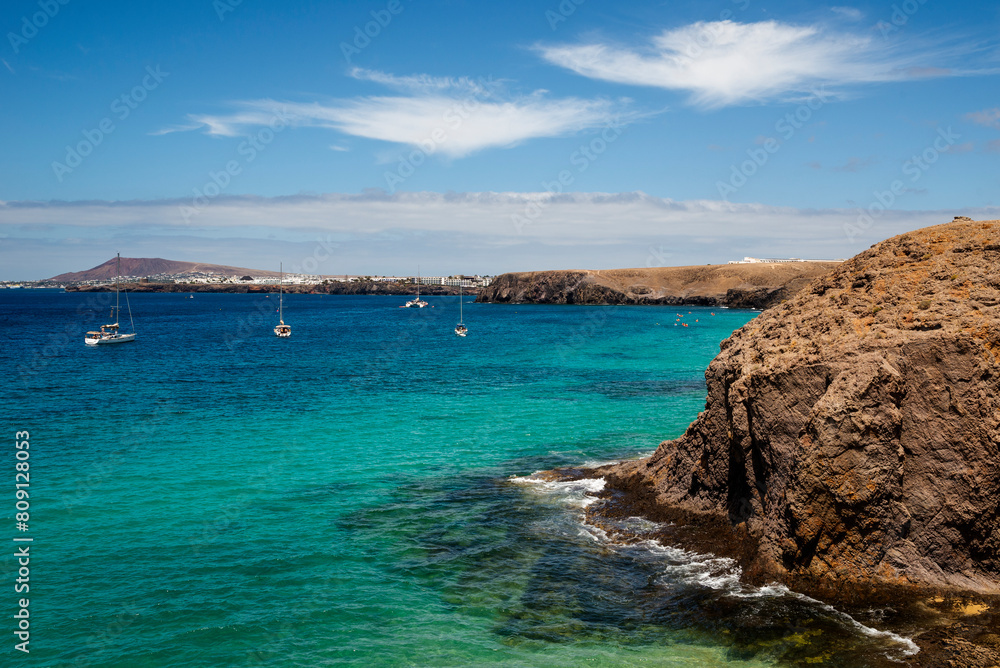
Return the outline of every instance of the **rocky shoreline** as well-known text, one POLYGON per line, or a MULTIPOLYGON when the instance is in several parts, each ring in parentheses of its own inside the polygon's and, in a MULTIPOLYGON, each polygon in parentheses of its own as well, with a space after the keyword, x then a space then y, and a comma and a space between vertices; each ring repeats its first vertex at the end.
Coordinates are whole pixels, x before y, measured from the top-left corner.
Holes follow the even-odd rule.
MULTIPOLYGON (((589 521, 613 533, 617 517, 636 515, 667 523, 665 542, 736 559, 747 583, 782 582, 797 591, 843 606, 889 606, 899 621, 920 621, 915 640, 922 648, 909 665, 1000 666, 1000 287, 1000 222, 958 220, 887 239, 828 273, 733 334, 706 372, 708 395, 705 409, 679 439, 662 443, 652 457, 593 469, 555 472, 558 476, 604 477, 607 486, 588 512, 589 521)), ((635 539, 618 531, 618 540, 635 539)))
POLYGON ((919 648, 919 652, 905 659, 876 657, 873 665, 945 668, 995 668, 1000 665, 1000 596, 937 587, 870 582, 834 583, 820 579, 778 577, 760 570, 757 559, 758 541, 741 525, 734 525, 718 515, 693 513, 682 508, 658 503, 651 489, 632 480, 616 478, 613 467, 561 469, 544 474, 548 480, 559 481, 605 477, 605 489, 595 494, 599 500, 586 508, 586 523, 601 529, 615 543, 625 545, 650 540, 704 554, 733 559, 741 570, 741 582, 755 587, 778 581, 799 593, 830 604, 853 618, 868 620, 876 610, 878 630, 892 632, 912 640, 919 648), (642 517, 657 524, 657 528, 636 533, 626 528, 625 519, 642 517))
POLYGON ((584 271, 545 271, 501 274, 479 294, 478 302, 523 304, 528 303, 594 305, 691 305, 765 309, 790 298, 812 280, 838 265, 834 262, 789 262, 781 263, 738 264, 584 271))

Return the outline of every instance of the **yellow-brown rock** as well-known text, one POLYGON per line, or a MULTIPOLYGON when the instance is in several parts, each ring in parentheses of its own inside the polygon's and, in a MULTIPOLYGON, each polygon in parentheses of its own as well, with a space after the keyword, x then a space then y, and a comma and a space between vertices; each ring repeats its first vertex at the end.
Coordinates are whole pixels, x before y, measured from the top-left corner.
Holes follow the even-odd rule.
POLYGON ((891 238, 858 255, 734 333, 707 371, 708 395, 705 409, 680 439, 663 443, 650 459, 620 464, 603 471, 611 485, 651 487, 658 505, 723 517, 756 540, 758 565, 766 572, 792 577, 801 576, 830 583, 873 582, 953 587, 987 593, 1000 593, 1000 222, 957 221, 891 238))

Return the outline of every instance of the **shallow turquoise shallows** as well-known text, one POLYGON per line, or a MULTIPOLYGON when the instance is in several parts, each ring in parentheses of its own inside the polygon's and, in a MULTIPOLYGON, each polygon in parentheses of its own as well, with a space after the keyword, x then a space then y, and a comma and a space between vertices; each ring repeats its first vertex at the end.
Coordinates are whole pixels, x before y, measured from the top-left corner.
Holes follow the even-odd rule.
MULTIPOLYGON (((905 640, 778 587, 751 590, 739 585, 732 564, 654 544, 615 546, 581 520, 587 484, 544 484, 527 476, 538 470, 639 456, 681 433, 704 405, 704 371, 723 339, 757 314, 746 311, 698 308, 513 306, 464 304, 468 338, 454 336, 458 298, 427 298, 433 308, 400 310, 404 297, 285 296, 285 319, 292 327, 291 339, 275 338, 277 295, 129 294, 138 337, 133 344, 92 348, 83 343, 84 332, 106 322, 108 296, 11 289, 0 293, 6 439, 2 460, 7 537, 31 536, 30 656, 13 651, 15 621, 7 616, 3 666, 205 666, 464 665, 563 666, 878 665, 906 651, 905 640), (30 430, 30 531, 14 530, 14 430, 30 430)), ((2 610, 16 611, 14 548, 3 559, 2 610)))

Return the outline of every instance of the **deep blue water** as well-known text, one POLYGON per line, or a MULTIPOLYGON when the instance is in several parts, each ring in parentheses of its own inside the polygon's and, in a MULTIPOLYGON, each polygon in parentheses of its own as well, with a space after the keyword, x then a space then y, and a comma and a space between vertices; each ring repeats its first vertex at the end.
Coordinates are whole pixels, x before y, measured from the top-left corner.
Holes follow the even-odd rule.
MULTIPOLYGON (((14 530, 13 445, 3 452, 8 536, 32 536, 30 659, 13 651, 12 620, 2 655, 31 666, 89 666, 558 665, 874 665, 906 646, 780 588, 750 591, 740 586, 731 564, 657 545, 614 546, 581 522, 586 484, 543 484, 527 476, 538 470, 639 456, 680 433, 704 406, 704 370, 725 337, 756 315, 752 312, 698 308, 517 306, 464 304, 468 338, 455 337, 458 298, 427 298, 435 309, 398 309, 404 297, 285 296, 291 339, 273 337, 278 297, 212 294, 129 294, 138 337, 134 343, 93 349, 83 345, 83 333, 106 321, 108 296, 23 290, 0 292, 5 428, 30 431, 31 531, 14 530)), ((3 610, 16 611, 11 555, 4 558, 3 610)))

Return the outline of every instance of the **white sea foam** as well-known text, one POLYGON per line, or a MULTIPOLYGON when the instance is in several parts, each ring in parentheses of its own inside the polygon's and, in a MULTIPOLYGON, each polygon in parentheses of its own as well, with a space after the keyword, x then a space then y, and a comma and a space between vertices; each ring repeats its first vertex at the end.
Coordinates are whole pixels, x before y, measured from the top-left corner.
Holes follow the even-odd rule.
POLYGON ((609 536, 607 534, 604 530, 598 527, 584 523, 581 525, 580 534, 594 541, 602 544, 606 544, 610 542, 609 536))
POLYGON ((885 631, 866 626, 852 617, 848 614, 838 610, 832 606, 812 598, 796 592, 789 591, 789 595, 809 602, 821 608, 833 616, 839 619, 864 635, 871 637, 887 638, 901 645, 905 648, 902 653, 903 658, 917 654, 920 650, 919 646, 911 639, 889 631, 885 631))
MULTIPOLYGON (((587 523, 581 519, 580 535, 618 550, 633 552, 641 558, 652 557, 660 563, 664 570, 657 583, 666 586, 681 584, 701 586, 722 592, 726 595, 741 598, 774 598, 789 597, 797 599, 822 610, 839 622, 868 637, 885 639, 900 645, 902 659, 919 653, 919 646, 910 638, 864 625, 850 615, 820 601, 794 591, 781 584, 772 583, 761 586, 748 586, 741 582, 741 569, 733 559, 693 552, 650 539, 624 545, 618 542, 602 528, 587 523)), ((571 507, 585 507, 597 499, 592 495, 604 489, 604 478, 552 482, 533 475, 509 478, 512 482, 527 485, 571 507)), ((628 517, 621 525, 635 533, 649 532, 664 526, 640 517, 628 517)))
POLYGON ((534 489, 546 494, 567 505, 579 507, 585 507, 597 501, 597 497, 593 495, 603 490, 605 483, 604 478, 570 480, 566 481, 550 481, 542 479, 535 474, 527 476, 513 476, 508 479, 517 484, 529 485, 534 489))
POLYGON ((765 597, 778 598, 785 596, 797 599, 819 608, 846 625, 869 637, 875 637, 886 638, 903 646, 902 657, 911 656, 919 652, 919 646, 911 639, 889 631, 885 631, 866 626, 849 615, 828 604, 803 594, 794 591, 781 584, 772 583, 759 587, 741 587, 739 591, 730 592, 731 595, 743 598, 761 598, 765 597))
POLYGON ((647 452, 641 452, 634 455, 612 460, 585 460, 578 468, 587 468, 592 469, 606 466, 619 464, 625 462, 639 460, 648 458, 655 454, 656 450, 652 450, 647 452))
POLYGON ((678 583, 703 586, 708 588, 730 592, 740 587, 741 570, 733 559, 718 557, 712 554, 702 554, 667 545, 655 540, 646 540, 634 545, 658 558, 663 563, 664 571, 658 581, 666 586, 678 583))

